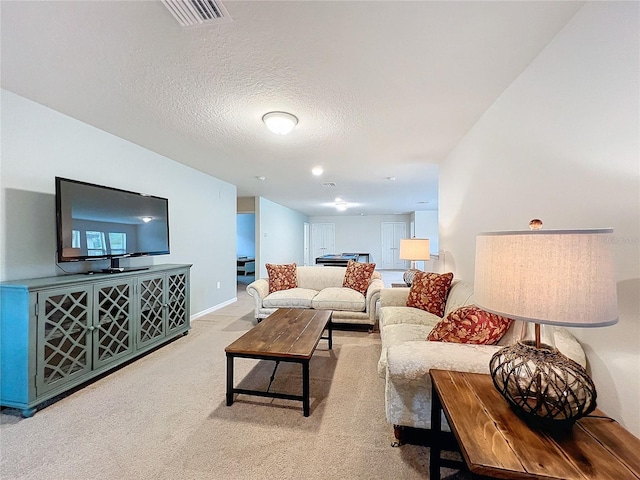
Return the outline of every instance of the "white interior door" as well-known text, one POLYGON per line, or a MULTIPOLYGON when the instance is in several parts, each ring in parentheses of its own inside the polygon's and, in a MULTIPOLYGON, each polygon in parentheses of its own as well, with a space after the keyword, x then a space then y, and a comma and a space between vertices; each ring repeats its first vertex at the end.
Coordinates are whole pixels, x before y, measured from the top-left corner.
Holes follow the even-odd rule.
POLYGON ((304 225, 303 235, 304 243, 304 255, 303 257, 304 261, 304 265, 311 265, 310 258, 310 238, 309 240, 310 232, 310 228, 309 223, 305 222, 304 225))
POLYGON ((382 222, 381 226, 382 236, 382 269, 396 270, 401 269, 406 269, 406 261, 400 260, 399 255, 400 239, 407 238, 406 231, 406 224, 402 222, 382 222))
POLYGON ((335 250, 335 224, 331 223, 314 223, 312 226, 311 242, 312 246, 312 257, 310 260, 310 264, 315 264, 315 258, 328 254, 338 253, 335 250))
POLYGON ((383 222, 381 225, 382 235, 382 269, 392 269, 393 265, 394 249, 394 232, 392 223, 383 222))

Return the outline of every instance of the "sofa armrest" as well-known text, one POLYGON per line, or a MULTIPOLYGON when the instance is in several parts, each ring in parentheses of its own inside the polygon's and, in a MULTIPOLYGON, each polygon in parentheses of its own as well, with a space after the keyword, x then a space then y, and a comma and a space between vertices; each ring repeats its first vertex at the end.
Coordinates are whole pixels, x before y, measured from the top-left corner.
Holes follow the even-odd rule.
MULTIPOLYGON (((429 369, 436 369, 489 374, 489 363, 493 355, 503 347, 502 345, 482 345, 429 341, 407 341, 402 343, 389 346, 387 352, 387 379, 394 382, 405 383, 420 382, 429 377, 429 369)), ((564 328, 556 328, 555 333, 556 346, 562 353, 583 366, 587 365, 584 352, 578 341, 564 328)))
POLYGON ((407 383, 422 382, 429 377, 429 369, 436 369, 460 371, 474 373, 489 373, 489 363, 492 355, 503 347, 496 345, 478 345, 428 341, 412 341, 389 347, 387 353, 387 380, 396 383, 407 383))
POLYGON ((365 297, 365 310, 369 315, 372 325, 375 325, 376 321, 377 309, 377 303, 380 297, 380 292, 384 287, 383 279, 375 278, 370 281, 365 297))
POLYGON ((258 318, 258 311, 262 308, 263 304, 263 300, 269 293, 269 284, 267 279, 262 278, 256 280, 248 285, 247 284, 246 290, 249 295, 254 298, 255 306, 255 310, 256 318, 258 318))
POLYGON ((380 292, 380 301, 381 307, 388 306, 406 306, 407 301, 410 289, 409 287, 400 287, 396 288, 383 288, 380 292))

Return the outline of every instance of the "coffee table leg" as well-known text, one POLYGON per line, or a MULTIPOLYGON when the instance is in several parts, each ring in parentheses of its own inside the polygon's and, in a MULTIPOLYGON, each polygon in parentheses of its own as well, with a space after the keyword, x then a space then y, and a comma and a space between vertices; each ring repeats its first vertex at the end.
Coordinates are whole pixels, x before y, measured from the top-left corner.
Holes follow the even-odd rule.
POLYGON ((309 361, 307 361, 302 363, 303 371, 303 413, 306 418, 310 415, 310 397, 309 374, 309 361))
POLYGON ((333 329, 332 325, 332 321, 330 318, 328 325, 328 349, 331 350, 332 348, 332 333, 333 329))
POLYGON ((430 480, 440 480, 441 477, 440 472, 441 436, 441 424, 442 406, 435 387, 432 384, 432 390, 431 397, 432 401, 431 412, 431 430, 430 453, 430 471, 429 476, 430 480))
POLYGON ((234 372, 234 356, 227 354, 227 368, 226 391, 226 402, 227 406, 231 406, 233 403, 233 394, 234 372))

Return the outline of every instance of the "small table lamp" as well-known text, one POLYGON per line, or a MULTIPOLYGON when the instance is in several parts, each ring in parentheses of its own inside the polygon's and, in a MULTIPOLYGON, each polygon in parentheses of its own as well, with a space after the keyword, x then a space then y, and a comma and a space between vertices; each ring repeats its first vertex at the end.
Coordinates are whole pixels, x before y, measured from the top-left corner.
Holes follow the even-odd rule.
POLYGON ((404 273, 403 279, 408 287, 412 285, 413 278, 418 270, 414 267, 416 261, 430 260, 430 246, 429 239, 420 239, 415 237, 410 239, 400 239, 400 247, 399 258, 402 260, 411 260, 411 268, 404 273))
POLYGON ((616 289, 611 248, 612 229, 595 230, 517 231, 482 233, 477 236, 474 293, 476 304, 485 310, 510 318, 524 321, 523 338, 515 344, 502 349, 493 356, 490 363, 490 371, 496 388, 522 417, 538 425, 559 427, 573 424, 577 419, 590 413, 596 406, 596 391, 592 381, 583 367, 556 350, 551 329, 545 333, 541 326, 550 325, 573 327, 597 327, 615 324, 618 319, 616 289), (532 331, 536 334, 532 339, 527 336, 532 331))

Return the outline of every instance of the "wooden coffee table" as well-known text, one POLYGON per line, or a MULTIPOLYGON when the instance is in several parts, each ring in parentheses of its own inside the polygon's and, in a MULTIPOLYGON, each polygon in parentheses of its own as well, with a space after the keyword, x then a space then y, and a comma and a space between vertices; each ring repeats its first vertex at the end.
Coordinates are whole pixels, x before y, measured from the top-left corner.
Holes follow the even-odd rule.
MULTIPOLYGON (((298 309, 279 309, 225 348, 227 361, 226 396, 226 406, 231 406, 234 401, 234 394, 242 394, 302 401, 303 405, 303 413, 305 417, 310 414, 309 362, 320 340, 325 338, 328 342, 328 348, 332 350, 332 311, 326 310, 298 309), (276 370, 279 362, 298 363, 302 365, 303 395, 295 395, 264 391, 243 389, 234 387, 234 361, 235 357, 276 361, 276 370), (328 336, 323 336, 324 330, 328 330, 328 336)), ((275 375, 275 369, 271 378, 272 382, 275 375)))
POLYGON ((516 415, 505 400, 496 390, 489 375, 439 370, 430 370, 433 388, 431 422, 433 435, 430 453, 430 480, 440 480, 440 467, 461 468, 460 462, 440 458, 442 439, 440 420, 443 411, 459 446, 466 465, 476 479, 479 475, 502 479, 587 480, 640 479, 640 440, 597 409, 592 414, 577 421, 568 432, 547 432, 529 426, 516 415))

